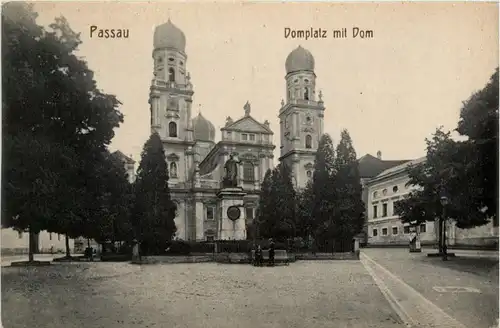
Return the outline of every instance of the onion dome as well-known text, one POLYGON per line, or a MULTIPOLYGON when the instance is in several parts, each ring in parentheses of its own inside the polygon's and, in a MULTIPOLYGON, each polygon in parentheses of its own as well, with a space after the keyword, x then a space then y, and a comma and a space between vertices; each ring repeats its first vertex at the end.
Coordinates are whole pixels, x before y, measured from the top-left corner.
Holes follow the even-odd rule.
POLYGON ((287 74, 299 71, 314 71, 315 63, 314 57, 309 51, 305 49, 299 46, 291 52, 287 57, 285 65, 287 74))
POLYGON ((166 23, 156 27, 154 33, 154 49, 165 48, 172 48, 185 53, 186 39, 185 34, 177 27, 170 20, 166 23))
POLYGON ((196 117, 192 119, 192 124, 194 131, 194 140, 204 141, 208 141, 215 142, 215 128, 213 124, 205 118, 204 118, 200 112, 196 117))

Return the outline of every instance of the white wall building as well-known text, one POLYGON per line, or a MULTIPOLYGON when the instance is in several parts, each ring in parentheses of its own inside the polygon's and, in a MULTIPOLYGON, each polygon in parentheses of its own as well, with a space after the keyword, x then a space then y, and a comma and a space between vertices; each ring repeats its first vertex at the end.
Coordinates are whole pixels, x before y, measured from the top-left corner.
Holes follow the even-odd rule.
MULTIPOLYGON (((29 245, 29 232, 19 232, 11 228, 1 228, 1 237, 0 241, 1 245, 1 255, 27 254, 29 245)), ((36 246, 35 253, 64 253, 66 249, 65 242, 65 236, 59 234, 42 231, 35 237, 35 244, 36 246)), ((74 252, 74 239, 69 239, 70 252, 74 252)))
MULTIPOLYGON (((401 200, 413 190, 417 186, 406 186, 409 179, 407 172, 409 166, 424 162, 427 158, 423 157, 418 159, 387 169, 365 183, 367 191, 367 200, 366 204, 368 243, 370 245, 408 245, 410 238, 410 229, 408 224, 403 224, 400 219, 394 212, 395 203, 401 200)), ((480 227, 469 229, 458 229, 453 221, 448 221, 447 228, 447 240, 449 246, 468 245, 481 246, 491 244, 498 242, 498 226, 493 222, 480 227)), ((427 222, 420 226, 420 238, 423 245, 428 244, 436 244, 437 226, 434 222, 427 222)))

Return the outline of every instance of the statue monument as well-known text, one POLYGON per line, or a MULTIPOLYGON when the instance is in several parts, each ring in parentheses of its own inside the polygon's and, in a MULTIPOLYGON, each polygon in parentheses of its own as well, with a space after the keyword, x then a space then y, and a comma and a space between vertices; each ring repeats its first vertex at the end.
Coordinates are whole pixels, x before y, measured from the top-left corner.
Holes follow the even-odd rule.
POLYGON ((238 166, 240 161, 235 159, 232 153, 224 165, 225 173, 222 182, 222 188, 217 192, 218 202, 220 210, 220 223, 217 228, 217 234, 219 239, 226 240, 230 239, 237 240, 242 240, 246 239, 246 222, 243 201, 244 197, 246 194, 242 187, 238 186, 238 166))
POLYGON ((232 188, 237 187, 238 183, 238 167, 239 161, 238 161, 234 159, 232 153, 229 158, 226 162, 224 166, 225 170, 225 175, 223 181, 223 187, 226 188, 232 188))

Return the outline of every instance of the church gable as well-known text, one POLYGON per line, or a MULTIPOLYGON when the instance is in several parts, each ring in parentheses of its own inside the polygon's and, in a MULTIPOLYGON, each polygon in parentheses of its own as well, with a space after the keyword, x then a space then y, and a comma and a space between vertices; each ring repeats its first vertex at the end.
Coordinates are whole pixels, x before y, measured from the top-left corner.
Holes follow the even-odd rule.
POLYGON ((264 133, 271 133, 271 131, 266 127, 262 124, 261 124, 251 117, 249 116, 243 118, 224 128, 223 127, 224 130, 233 131, 251 132, 264 133))

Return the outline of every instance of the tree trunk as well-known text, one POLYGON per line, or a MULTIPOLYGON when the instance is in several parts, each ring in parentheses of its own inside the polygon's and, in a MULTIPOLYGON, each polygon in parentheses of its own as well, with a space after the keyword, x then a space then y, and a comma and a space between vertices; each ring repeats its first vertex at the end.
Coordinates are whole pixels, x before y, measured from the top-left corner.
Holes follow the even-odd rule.
POLYGON ((69 258, 71 256, 69 242, 69 238, 67 234, 65 234, 65 241, 66 253, 66 257, 69 258))
POLYGON ((443 250, 443 243, 442 232, 443 220, 441 219, 439 219, 438 228, 438 253, 441 254, 443 250))
POLYGON ((35 243, 35 237, 33 232, 32 231, 31 226, 29 229, 29 248, 28 250, 29 262, 33 262, 34 261, 35 243))

